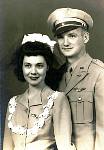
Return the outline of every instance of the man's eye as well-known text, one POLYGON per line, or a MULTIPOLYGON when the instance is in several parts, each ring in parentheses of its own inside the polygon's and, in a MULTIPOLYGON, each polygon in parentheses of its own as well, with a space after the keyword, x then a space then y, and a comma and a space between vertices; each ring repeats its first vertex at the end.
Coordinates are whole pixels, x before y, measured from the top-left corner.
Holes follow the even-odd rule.
POLYGON ((69 34, 68 37, 75 38, 77 36, 74 34, 69 34))

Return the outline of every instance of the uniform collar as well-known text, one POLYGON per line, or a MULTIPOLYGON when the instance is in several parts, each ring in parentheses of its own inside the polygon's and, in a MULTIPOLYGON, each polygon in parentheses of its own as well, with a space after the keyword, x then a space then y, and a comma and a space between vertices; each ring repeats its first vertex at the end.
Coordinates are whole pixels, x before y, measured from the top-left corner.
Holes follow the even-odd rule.
POLYGON ((72 64, 68 66, 68 68, 72 68, 73 72, 74 71, 78 64, 82 61, 83 61, 83 60, 86 56, 88 54, 85 53, 84 55, 77 60, 72 64))
POLYGON ((88 72, 88 70, 89 66, 92 61, 92 59, 87 52, 84 56, 83 54, 83 57, 81 57, 75 69, 80 70, 80 72, 85 72, 83 71, 88 72))
POLYGON ((72 76, 66 88, 65 92, 66 94, 78 84, 83 78, 89 74, 88 71, 89 66, 92 60, 92 58, 88 55, 90 54, 85 54, 80 60, 74 70, 72 74, 72 76))

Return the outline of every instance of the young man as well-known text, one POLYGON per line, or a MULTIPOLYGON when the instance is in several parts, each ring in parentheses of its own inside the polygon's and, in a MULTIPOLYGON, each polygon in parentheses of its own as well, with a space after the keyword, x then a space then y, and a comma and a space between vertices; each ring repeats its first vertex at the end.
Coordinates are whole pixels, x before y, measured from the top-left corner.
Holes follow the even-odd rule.
POLYGON ((66 62, 60 69, 63 73, 64 71, 61 81, 60 80, 59 90, 65 92, 71 106, 73 126, 72 140, 75 144, 77 148, 77 150, 104 150, 104 63, 99 60, 91 58, 87 52, 86 51, 86 44, 89 40, 89 33, 91 29, 93 26, 93 20, 91 16, 85 12, 81 10, 69 8, 60 8, 51 13, 48 19, 48 23, 57 39, 58 44, 61 52, 66 58, 66 62))

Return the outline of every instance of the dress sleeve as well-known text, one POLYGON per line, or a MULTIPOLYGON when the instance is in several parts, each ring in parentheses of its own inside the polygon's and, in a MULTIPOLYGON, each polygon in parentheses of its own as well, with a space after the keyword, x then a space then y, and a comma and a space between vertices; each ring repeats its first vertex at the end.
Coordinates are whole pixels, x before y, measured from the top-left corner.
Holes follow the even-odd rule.
POLYGON ((14 146, 13 145, 12 134, 8 126, 8 118, 9 112, 7 107, 7 111, 5 121, 5 126, 4 135, 3 146, 3 150, 13 150, 14 148, 13 149, 14 146))
POLYGON ((54 101, 53 116, 54 130, 55 138, 58 150, 75 150, 75 149, 74 145, 71 144, 71 140, 72 128, 71 115, 70 106, 68 101, 65 95, 63 95, 65 94, 60 92, 56 100, 54 101))
POLYGON ((95 102, 96 118, 96 133, 95 146, 95 150, 104 150, 104 68, 103 70, 100 74, 96 82, 95 90, 94 99, 95 97, 95 102))

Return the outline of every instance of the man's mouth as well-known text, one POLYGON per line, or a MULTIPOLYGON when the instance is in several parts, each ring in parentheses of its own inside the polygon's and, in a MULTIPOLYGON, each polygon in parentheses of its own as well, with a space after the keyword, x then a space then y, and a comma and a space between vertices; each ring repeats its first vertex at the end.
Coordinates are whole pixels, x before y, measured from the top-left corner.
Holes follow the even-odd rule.
POLYGON ((65 50, 69 50, 73 48, 71 47, 65 47, 61 49, 65 50))

